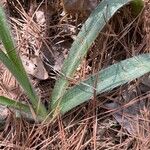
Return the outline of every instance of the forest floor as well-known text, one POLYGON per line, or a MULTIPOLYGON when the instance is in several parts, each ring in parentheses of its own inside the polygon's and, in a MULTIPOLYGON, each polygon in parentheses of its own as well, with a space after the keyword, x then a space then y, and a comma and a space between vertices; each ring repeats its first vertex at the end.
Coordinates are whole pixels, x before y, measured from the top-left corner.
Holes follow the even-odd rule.
MULTIPOLYGON (((150 126, 149 122, 150 118, 149 100, 150 92, 150 77, 148 73, 146 75, 111 91, 102 94, 96 97, 89 102, 85 103, 64 115, 58 117, 55 121, 45 124, 32 123, 24 119, 17 118, 7 107, 0 116, 5 112, 6 122, 0 130, 0 149, 29 150, 27 149, 70 150, 91 150, 95 149, 100 150, 146 150, 150 149, 150 126)), ((67 56, 70 48, 84 22, 88 17, 91 10, 97 5, 96 1, 91 2, 85 1, 83 7, 67 5, 64 7, 60 0, 52 0, 49 2, 46 0, 39 0, 35 1, 29 0, 3 0, 2 4, 6 12, 7 16, 18 51, 31 80, 43 103, 47 105, 50 98, 50 94, 58 77, 64 60, 67 56), (36 72, 26 65, 28 63, 36 66, 36 72), (65 14, 67 10, 68 15, 65 14)), ((73 81, 70 86, 77 84, 77 82, 85 79, 91 74, 95 73, 99 70, 120 61, 136 55, 148 52, 147 33, 147 19, 145 13, 149 8, 145 7, 143 11, 135 18, 129 4, 116 13, 113 17, 107 24, 95 41, 89 51, 87 56, 77 70, 73 81)), ((0 62, 0 95, 6 96, 10 98, 25 101, 27 98, 15 79, 7 69, 0 62)))

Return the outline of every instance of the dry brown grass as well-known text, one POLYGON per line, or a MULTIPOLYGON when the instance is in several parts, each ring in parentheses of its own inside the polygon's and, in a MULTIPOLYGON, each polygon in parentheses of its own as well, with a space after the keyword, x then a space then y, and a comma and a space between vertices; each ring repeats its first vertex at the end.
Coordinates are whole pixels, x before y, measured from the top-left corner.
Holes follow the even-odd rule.
MULTIPOLYGON (((129 133, 123 125, 115 120, 113 116, 116 112, 120 112, 120 109, 106 109, 104 103, 109 102, 118 102, 121 104, 121 108, 127 108, 130 106, 134 106, 137 101, 149 100, 149 88, 143 82, 143 77, 132 82, 110 92, 101 95, 97 97, 93 95, 94 98, 88 103, 82 105, 63 116, 58 116, 58 118, 48 123, 43 123, 37 124, 27 121, 22 118, 17 118, 10 110, 4 126, 0 132, 0 149, 12 149, 17 150, 39 149, 58 150, 62 149, 67 150, 91 150, 95 149, 102 150, 121 150, 119 149, 128 150, 146 150, 150 149, 150 121, 149 102, 144 109, 140 109, 141 115, 139 115, 134 123, 137 126, 134 126, 134 133, 129 133)), ((74 84, 79 80, 86 78, 88 75, 119 61, 141 53, 144 53, 146 48, 146 37, 143 24, 145 22, 144 13, 140 14, 136 19, 132 16, 131 11, 129 6, 126 6, 115 15, 100 34, 90 49, 87 57, 77 71, 74 84)), ((76 29, 76 26, 81 22, 82 18, 78 18, 77 21, 75 16, 69 15, 65 18, 59 14, 62 12, 62 7, 59 0, 51 1, 52 11, 51 18, 45 33, 45 28, 36 28, 40 26, 33 19, 31 15, 30 4, 28 0, 25 5, 22 0, 20 0, 20 5, 18 4, 18 0, 10 0, 10 4, 16 3, 14 5, 10 5, 8 9, 10 10, 11 17, 10 21, 16 38, 16 43, 19 50, 21 46, 25 52, 29 43, 31 42, 28 36, 21 36, 31 33, 32 37, 37 40, 36 44, 40 45, 41 41, 47 47, 47 51, 55 49, 59 51, 61 47, 65 47, 63 53, 60 54, 65 57, 74 37, 78 31, 72 32, 71 29, 76 29), (22 42, 25 43, 25 47, 22 47, 22 42), (26 24, 27 26, 26 30, 23 30, 26 24), (44 31, 44 35, 38 34, 44 31)), ((10 95, 10 89, 4 89, 4 85, 16 84, 15 80, 11 81, 9 77, 5 75, 4 68, 0 63, 0 72, 1 78, 0 91, 0 95, 4 94, 12 98, 15 98, 10 95)), ((128 118, 134 121, 134 116, 124 113, 121 118, 128 118)), ((47 4, 43 5, 47 7, 47 4)), ((33 10, 34 13, 37 10, 33 10)))

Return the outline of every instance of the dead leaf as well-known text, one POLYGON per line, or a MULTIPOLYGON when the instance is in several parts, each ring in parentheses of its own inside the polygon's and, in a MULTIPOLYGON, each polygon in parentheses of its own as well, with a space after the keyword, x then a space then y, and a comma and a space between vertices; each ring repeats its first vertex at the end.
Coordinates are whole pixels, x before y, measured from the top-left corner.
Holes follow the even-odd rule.
POLYGON ((41 80, 45 80, 48 79, 48 74, 44 66, 42 61, 39 57, 35 56, 35 57, 29 59, 27 56, 23 55, 24 56, 21 56, 22 61, 26 71, 27 71, 27 73, 41 80))

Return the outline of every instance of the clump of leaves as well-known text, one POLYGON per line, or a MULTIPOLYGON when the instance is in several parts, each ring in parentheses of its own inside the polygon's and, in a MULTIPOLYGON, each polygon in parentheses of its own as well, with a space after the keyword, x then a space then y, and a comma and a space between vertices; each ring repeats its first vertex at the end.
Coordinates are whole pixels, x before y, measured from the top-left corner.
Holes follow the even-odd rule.
POLYGON ((0 59, 4 64, 11 72, 15 77, 24 90, 28 96, 31 104, 30 108, 27 104, 23 104, 14 100, 0 96, 0 104, 19 109, 25 112, 29 113, 33 112, 38 117, 35 119, 40 119, 44 120, 48 115, 49 113, 53 112, 53 116, 55 116, 57 111, 64 114, 68 111, 84 102, 89 100, 93 95, 94 89, 97 94, 111 90, 116 87, 135 79, 150 71, 149 63, 150 61, 150 54, 145 54, 133 57, 134 58, 127 59, 116 64, 112 65, 105 69, 90 77, 86 80, 81 82, 77 85, 68 90, 66 90, 69 85, 69 79, 72 78, 76 70, 80 63, 86 55, 91 45, 98 35, 99 33, 110 19, 117 11, 119 9, 130 2, 136 13, 137 9, 141 10, 141 1, 129 0, 112 0, 114 1, 107 0, 103 0, 91 14, 83 26, 72 46, 68 58, 64 62, 62 70, 62 75, 56 83, 54 88, 52 94, 51 102, 48 111, 45 107, 40 101, 33 88, 31 84, 23 67, 21 60, 17 54, 15 46, 10 32, 9 27, 6 21, 3 9, 0 7, 0 37, 6 50, 0 50, 0 59), (94 82, 97 79, 97 87, 93 88, 94 82))

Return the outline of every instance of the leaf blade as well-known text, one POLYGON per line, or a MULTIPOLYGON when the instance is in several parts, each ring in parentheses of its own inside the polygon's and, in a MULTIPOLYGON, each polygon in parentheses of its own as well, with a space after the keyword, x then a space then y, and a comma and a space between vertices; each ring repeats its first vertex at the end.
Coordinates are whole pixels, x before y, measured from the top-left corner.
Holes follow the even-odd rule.
POLYGON ((0 104, 6 106, 11 107, 15 109, 23 111, 27 113, 30 113, 31 112, 29 106, 20 102, 18 102, 14 100, 7 98, 3 96, 0 96, 0 104))
POLYGON ((45 108, 41 103, 40 100, 38 103, 38 97, 37 97, 35 92, 32 87, 32 86, 29 81, 27 83, 26 76, 23 75, 21 70, 18 70, 18 68, 16 68, 15 64, 12 62, 2 50, 0 50, 0 59, 3 63, 9 70, 14 76, 23 88, 24 90, 27 94, 31 101, 33 109, 34 109, 38 116, 39 115, 46 116, 47 114, 47 112, 45 108))
POLYGON ((92 87, 94 86, 94 81, 97 80, 97 83, 96 94, 99 94, 108 91, 112 90, 114 88, 124 84, 133 80, 145 74, 146 73, 150 72, 150 68, 149 64, 150 60, 150 54, 144 54, 142 55, 136 56, 132 58, 124 60, 119 63, 112 65, 109 67, 103 70, 98 73, 98 80, 96 75, 95 75, 83 82, 85 84, 79 83, 81 84, 77 85, 68 91, 64 96, 60 104, 61 108, 61 113, 63 114, 67 112, 73 108, 87 101, 91 98, 92 98, 94 90, 92 87))
POLYGON ((52 100, 50 105, 49 106, 49 110, 55 110, 61 99, 65 93, 67 88, 69 84, 69 82, 68 78, 72 78, 77 68, 83 59, 86 55, 88 50, 92 43, 96 38, 101 30, 102 30, 106 23, 116 12, 119 9, 130 2, 132 0, 112 0, 114 1, 107 0, 103 0, 92 13, 87 20, 83 26, 72 46, 70 50, 68 58, 65 60, 63 65, 62 72, 63 76, 61 76, 59 80, 56 83, 54 89, 52 93, 52 100))
POLYGON ((0 59, 12 73, 16 78, 23 88, 27 94, 30 99, 30 100, 32 104, 33 110, 34 108, 35 113, 46 117, 48 113, 47 112, 46 108, 44 106, 40 101, 34 90, 31 85, 25 70, 22 64, 21 60, 16 51, 15 45, 13 40, 12 37, 9 27, 8 23, 7 23, 5 14, 3 9, 0 5, 0 39, 1 39, 4 46, 6 50, 6 55, 1 49, 0 52, 0 59))

